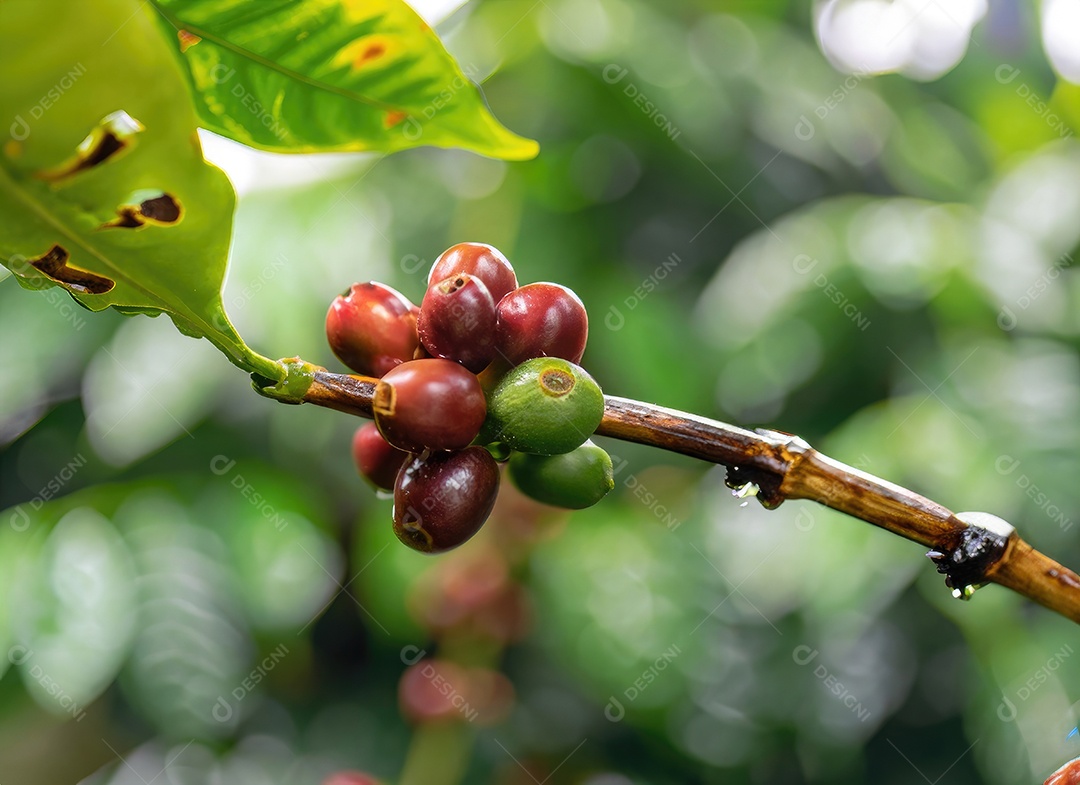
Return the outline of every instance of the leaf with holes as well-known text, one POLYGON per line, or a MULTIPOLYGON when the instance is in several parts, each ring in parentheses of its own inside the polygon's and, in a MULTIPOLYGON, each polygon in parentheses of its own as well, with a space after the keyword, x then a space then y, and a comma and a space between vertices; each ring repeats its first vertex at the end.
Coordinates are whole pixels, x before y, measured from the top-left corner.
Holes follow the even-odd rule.
POLYGON ((78 303, 96 312, 112 306, 124 313, 168 314, 183 333, 209 339, 241 368, 279 379, 281 367, 248 348, 225 316, 220 291, 225 274, 235 197, 227 177, 204 160, 196 131, 196 119, 182 72, 159 33, 157 14, 140 0, 97 0, 93 3, 69 3, 64 0, 7 0, 0 5, 0 118, 13 118, 9 129, 0 129, 0 260, 28 288, 64 287, 78 303))
POLYGON ((463 148, 494 157, 518 160, 535 157, 538 144, 510 132, 493 117, 476 85, 443 46, 436 34, 403 0, 171 0, 152 0, 187 69, 196 93, 202 120, 213 130, 247 145, 282 152, 375 150, 387 152, 424 145, 463 148))

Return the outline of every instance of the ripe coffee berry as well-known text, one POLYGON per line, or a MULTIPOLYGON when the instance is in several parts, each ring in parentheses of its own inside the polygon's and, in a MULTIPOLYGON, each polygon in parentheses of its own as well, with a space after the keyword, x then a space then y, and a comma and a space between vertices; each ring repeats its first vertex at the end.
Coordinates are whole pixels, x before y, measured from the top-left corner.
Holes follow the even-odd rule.
POLYGON ((486 416, 486 405, 483 391, 476 376, 455 362, 442 359, 420 359, 403 363, 390 370, 376 385, 373 398, 374 420, 380 432, 389 443, 399 449, 417 453, 426 450, 456 450, 469 445, 478 434, 486 416))
POLYGON ((393 490, 398 472, 409 454, 390 445, 380 433, 374 423, 368 423, 357 429, 352 442, 353 459, 361 475, 377 488, 388 490, 393 490))
POLYGON ((1052 774, 1045 780, 1044 785, 1077 785, 1080 781, 1080 758, 1075 758, 1062 766, 1052 774))
POLYGON ((398 538, 408 546, 425 553, 438 553, 457 547, 469 539, 480 529, 492 510, 498 493, 500 476, 497 463, 484 447, 474 446, 455 452, 438 452, 415 455, 404 465, 398 475, 394 490, 394 531, 398 538))
POLYGON ((461 243, 450 248, 440 255, 429 272, 428 286, 460 273, 465 273, 480 279, 484 283, 496 304, 509 292, 517 288, 517 279, 512 266, 503 254, 490 245, 478 243, 461 243))
POLYGON ((346 295, 338 296, 332 303, 326 316, 326 333, 331 349, 342 362, 357 373, 380 377, 399 364, 412 359, 419 343, 416 331, 415 307, 402 295, 392 288, 379 283, 355 283, 346 295))
POLYGON ((577 364, 585 351, 588 334, 588 322, 586 310, 577 295, 567 288, 554 283, 536 283, 523 286, 509 293, 499 301, 497 310, 496 345, 499 356, 514 366, 531 358, 547 356, 558 357, 577 364))
POLYGON ((484 283, 478 278, 466 273, 457 273, 430 286, 423 300, 417 325, 417 331, 423 347, 434 357, 457 361, 474 373, 483 370, 495 356, 494 336, 496 323, 496 309, 495 302, 484 283))

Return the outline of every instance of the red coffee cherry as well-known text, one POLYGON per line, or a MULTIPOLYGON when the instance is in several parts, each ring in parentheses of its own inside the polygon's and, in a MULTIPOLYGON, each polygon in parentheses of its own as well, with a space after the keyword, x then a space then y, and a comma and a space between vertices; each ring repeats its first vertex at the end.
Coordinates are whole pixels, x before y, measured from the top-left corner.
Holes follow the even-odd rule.
POLYGON ((352 442, 352 452, 354 461, 360 474, 376 487, 386 490, 393 490, 398 472, 409 454, 390 445, 380 433, 375 423, 368 423, 357 429, 352 442))
POLYGON ((465 668, 452 662, 438 659, 427 659, 411 666, 403 673, 399 682, 398 695, 400 712, 410 721, 417 724, 445 721, 466 721, 469 708, 466 692, 469 687, 468 673, 465 668))
POLYGON ((517 288, 517 279, 512 266, 503 254, 490 245, 468 242, 455 245, 443 252, 432 266, 428 278, 428 286, 459 273, 465 273, 480 279, 484 283, 496 304, 509 292, 517 288))
POLYGON ((399 682, 399 704, 402 714, 413 723, 453 722, 476 721, 483 725, 491 725, 505 718, 512 708, 515 695, 513 687, 505 675, 487 668, 468 668, 447 660, 427 659, 411 666, 404 672, 399 682))
POLYGON ((1044 785, 1076 785, 1080 784, 1080 756, 1066 763, 1052 774, 1045 781, 1044 785))
POLYGON ((478 434, 486 415, 486 404, 484 394, 476 376, 457 363, 442 359, 419 359, 400 364, 385 374, 376 386, 373 399, 373 410, 375 422, 384 438, 396 448, 416 453, 426 450, 455 450, 468 446, 478 434))
POLYGON ((478 445, 456 452, 439 452, 413 456, 399 472, 394 490, 394 532, 401 541, 416 550, 427 553, 439 553, 457 547, 473 536, 488 518, 496 500, 500 480, 498 465, 487 450, 478 445))
POLYGON ((414 307, 404 296, 392 288, 376 282, 354 284, 346 295, 336 297, 329 309, 326 319, 326 333, 331 349, 342 362, 357 373, 379 377, 401 363, 412 359, 420 341, 416 334, 416 317, 413 311, 414 307))
POLYGON ((496 324, 496 311, 495 302, 484 283, 478 278, 467 273, 458 273, 432 285, 425 294, 416 328, 422 345, 432 356, 457 361, 474 373, 483 370, 495 356, 494 336, 496 324))
POLYGON ((580 299, 568 288, 552 283, 533 283, 519 288, 508 294, 497 304, 496 348, 501 358, 514 365, 536 357, 548 356, 561 358, 573 363, 579 363, 585 349, 588 335, 588 320, 586 311, 580 299))

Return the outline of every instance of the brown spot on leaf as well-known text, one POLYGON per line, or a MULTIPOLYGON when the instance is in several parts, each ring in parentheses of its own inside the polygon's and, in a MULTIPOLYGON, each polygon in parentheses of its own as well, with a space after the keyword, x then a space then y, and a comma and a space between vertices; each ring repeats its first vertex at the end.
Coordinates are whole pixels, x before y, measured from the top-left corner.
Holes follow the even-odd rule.
POLYGON ((41 256, 28 260, 31 265, 41 273, 56 282, 75 292, 90 294, 102 294, 111 290, 116 285, 113 280, 68 265, 69 251, 58 245, 53 245, 51 249, 41 256))
POLYGON ((138 229, 148 224, 162 226, 168 226, 178 223, 183 215, 183 209, 180 203, 172 195, 165 193, 144 199, 135 204, 127 204, 120 206, 117 210, 117 218, 104 224, 100 228, 129 228, 138 229))
POLYGON ((121 153, 132 143, 132 137, 143 130, 143 125, 122 110, 106 116, 79 145, 74 156, 55 167, 38 172, 37 177, 48 182, 56 182, 70 177, 99 165, 121 153))
POLYGON ((384 127, 388 129, 393 128, 407 118, 407 113, 399 110, 392 110, 387 112, 384 121, 384 127))
POLYGON ((393 53, 401 49, 401 43, 385 35, 378 34, 363 36, 352 41, 341 48, 334 58, 333 63, 335 67, 347 67, 355 72, 374 64, 385 65, 393 53))
POLYGON ((182 214, 182 209, 178 201, 169 194, 162 194, 161 196, 143 201, 140 205, 140 212, 147 220, 162 224, 172 224, 178 222, 182 214))
POLYGON ((358 59, 354 62, 354 67, 360 67, 383 56, 386 52, 386 48, 384 44, 380 43, 372 43, 365 48, 358 59))
POLYGON ((177 30, 181 53, 185 52, 190 48, 201 42, 202 38, 184 29, 177 30))

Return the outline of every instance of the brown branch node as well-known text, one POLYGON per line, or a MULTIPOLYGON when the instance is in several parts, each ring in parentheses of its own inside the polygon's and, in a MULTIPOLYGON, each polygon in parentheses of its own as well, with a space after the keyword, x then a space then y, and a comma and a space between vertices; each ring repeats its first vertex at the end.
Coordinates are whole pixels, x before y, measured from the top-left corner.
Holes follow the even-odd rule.
POLYGON ((966 525, 954 546, 944 548, 938 547, 928 551, 927 555, 935 564, 939 573, 946 575, 946 584, 957 598, 964 600, 970 599, 976 589, 990 581, 995 570, 1005 558, 1010 546, 1018 539, 1015 528, 1003 519, 985 512, 965 512, 956 514, 955 518, 966 525))

